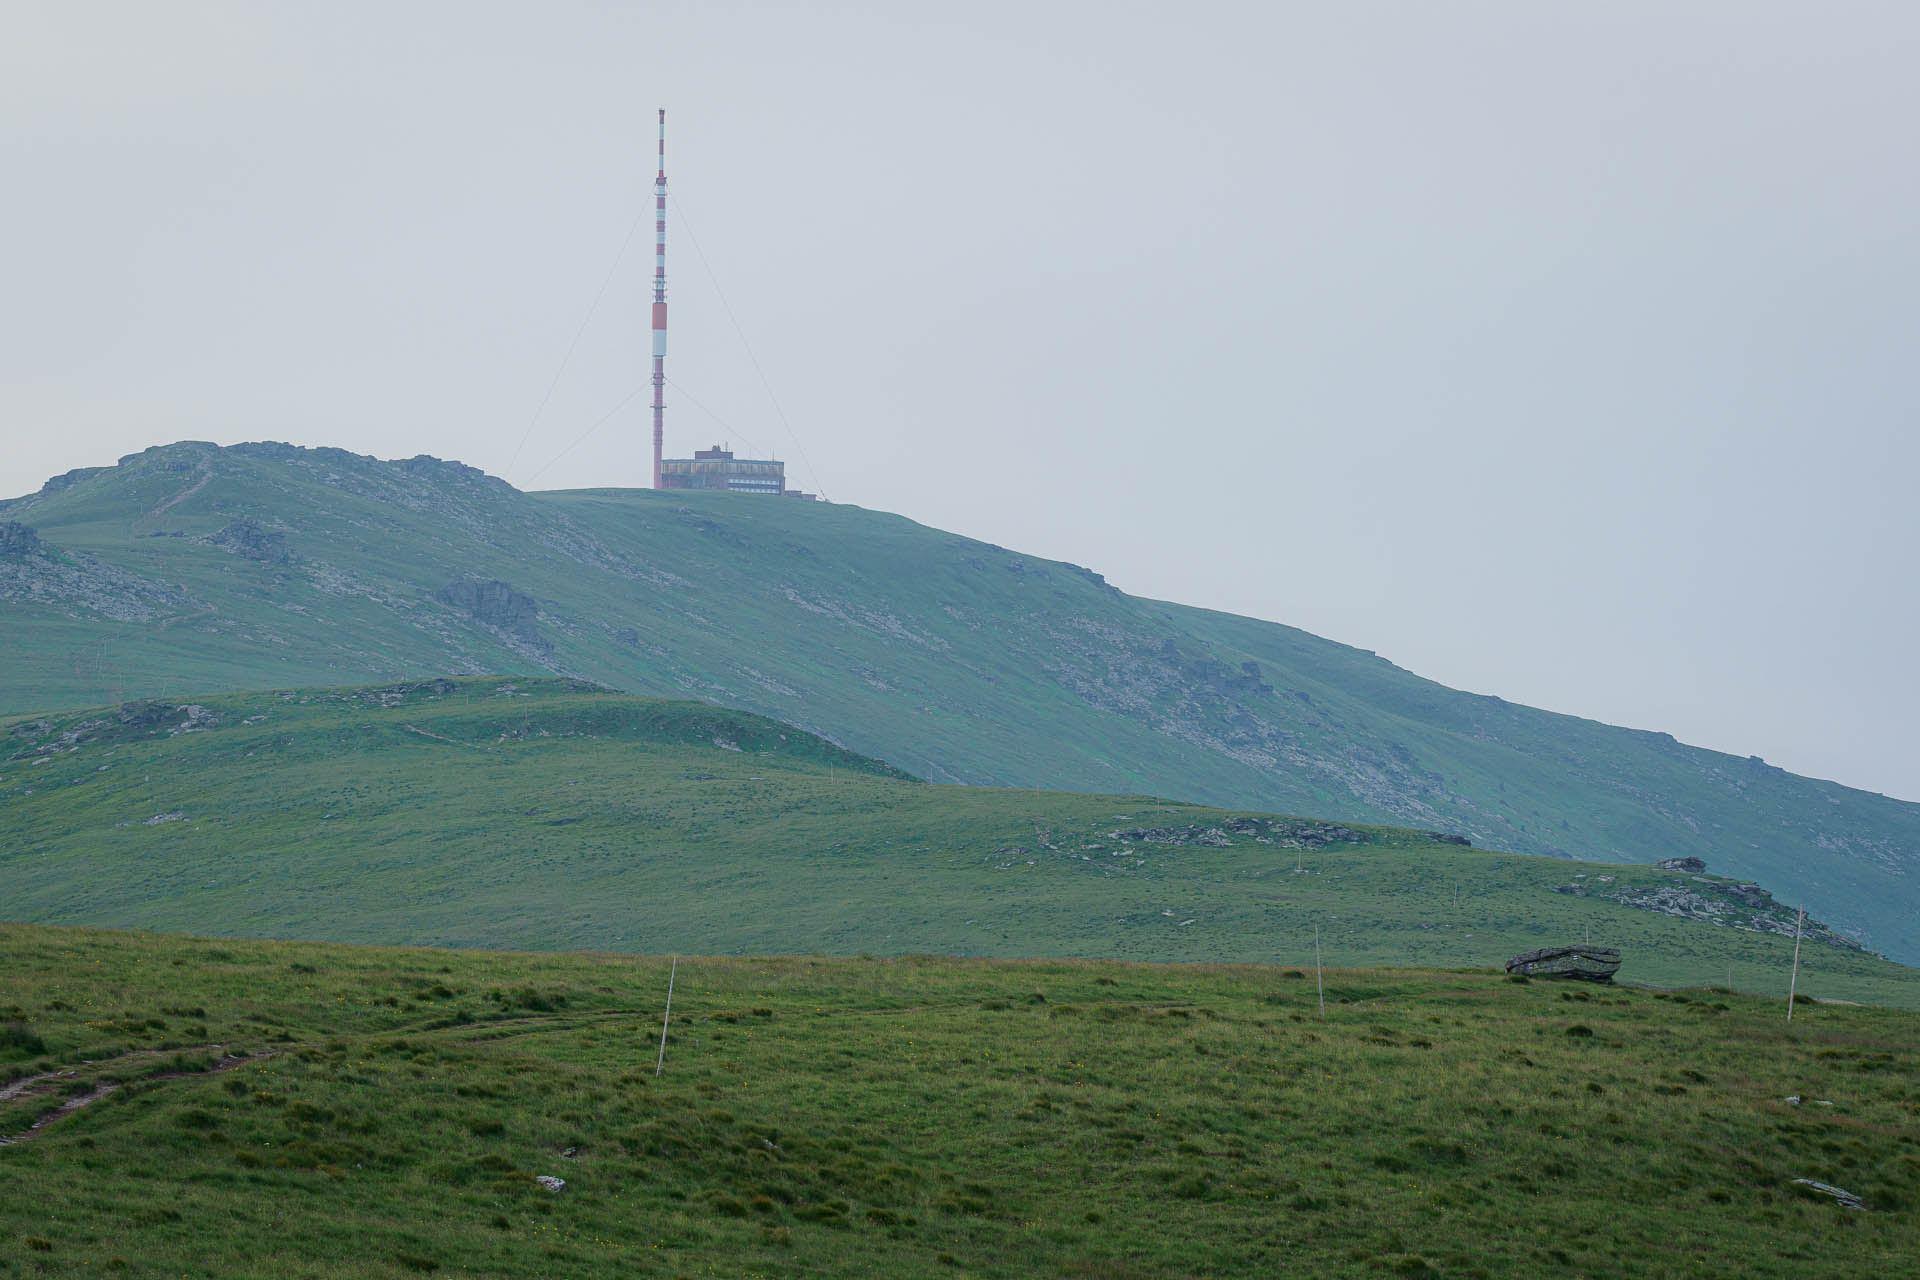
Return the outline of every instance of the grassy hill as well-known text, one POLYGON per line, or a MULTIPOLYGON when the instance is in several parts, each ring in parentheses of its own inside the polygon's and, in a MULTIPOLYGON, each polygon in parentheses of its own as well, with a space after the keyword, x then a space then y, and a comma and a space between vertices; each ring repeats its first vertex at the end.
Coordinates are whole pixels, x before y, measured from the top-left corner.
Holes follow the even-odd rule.
MULTIPOLYGON (((212 934, 381 943, 650 952, 900 954, 1305 963, 1318 927, 1330 963, 1496 967, 1516 951, 1589 937, 1626 948, 1625 979, 1784 991, 1794 917, 1751 885, 1649 867, 1575 862, 1470 849, 1433 833, 1227 811, 1154 799, 928 784, 775 721, 705 704, 641 699, 558 678, 481 677, 358 688, 224 695, 192 703, 143 702, 0 721, 0 871, 11 919, 212 934)), ((1920 1007, 1920 973, 1819 940, 1804 952, 1801 990, 1820 996, 1920 1007)))
POLYGON ((654 1071, 669 963, 657 958, 390 950, 0 926, 1 1134, 34 1136, 0 1148, 0 1275, 293 1277, 530 1276, 1431 1276, 1783 1277, 1906 1274, 1920 1249, 1920 1103, 1914 1098, 1920 1015, 1882 1009, 1807 1004, 1789 1025, 1778 1004, 1720 992, 1575 991, 1481 974, 1339 969, 1328 972, 1324 1016, 1308 969, 959 960, 680 959, 663 1074, 654 1071), (1797 1179, 1836 1185, 1865 1199, 1866 1211, 1847 1210, 1797 1179))
POLYGON ((1202 803, 1461 832, 1483 846, 1615 862, 1698 855, 1717 873, 1757 880, 1891 956, 1920 962, 1920 807, 1788 774, 1761 762, 1683 746, 1663 734, 1624 730, 1445 689, 1373 656, 1290 628, 1124 596, 1085 568, 1040 560, 862 509, 740 496, 613 491, 525 494, 469 468, 424 458, 390 464, 333 450, 178 444, 54 480, 41 493, 0 505, 0 588, 0 710, 27 711, 149 697, 495 671, 562 674, 648 695, 692 698, 771 715, 935 781, 1178 796, 1202 803))

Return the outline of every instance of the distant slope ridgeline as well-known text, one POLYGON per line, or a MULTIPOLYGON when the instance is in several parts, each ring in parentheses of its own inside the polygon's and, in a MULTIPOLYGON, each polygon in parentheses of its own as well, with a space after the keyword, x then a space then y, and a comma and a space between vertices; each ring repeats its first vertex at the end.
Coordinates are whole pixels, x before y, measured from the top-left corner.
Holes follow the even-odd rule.
MULTIPOLYGON (((1311 957, 1315 929, 1340 963, 1416 963, 1488 969, 1516 952, 1592 936, 1627 950, 1627 976, 1643 982, 1781 987, 1792 958, 1781 906, 1752 886, 1688 870, 1592 864, 1474 849, 1452 834, 1225 810, 1146 798, 929 784, 766 717, 695 702, 641 699, 562 678, 490 676, 134 702, 0 720, 0 877, 11 919, 317 940, 611 951, 1046 956, 1260 962, 1311 957)), ((1826 997, 1920 1006, 1916 973, 1860 951, 1811 921, 1800 990, 1826 997)))

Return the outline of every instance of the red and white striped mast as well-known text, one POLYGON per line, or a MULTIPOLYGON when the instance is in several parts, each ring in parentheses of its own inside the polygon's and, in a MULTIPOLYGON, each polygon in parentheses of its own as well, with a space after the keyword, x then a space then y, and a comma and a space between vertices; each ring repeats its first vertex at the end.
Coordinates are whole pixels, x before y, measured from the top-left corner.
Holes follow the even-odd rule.
POLYGON ((656 206, 656 259, 652 311, 652 387, 653 464, 652 485, 655 490, 664 489, 662 464, 663 450, 664 370, 667 320, 665 263, 666 259, 666 212, 667 182, 664 169, 665 128, 663 107, 659 112, 659 165, 655 184, 656 206))

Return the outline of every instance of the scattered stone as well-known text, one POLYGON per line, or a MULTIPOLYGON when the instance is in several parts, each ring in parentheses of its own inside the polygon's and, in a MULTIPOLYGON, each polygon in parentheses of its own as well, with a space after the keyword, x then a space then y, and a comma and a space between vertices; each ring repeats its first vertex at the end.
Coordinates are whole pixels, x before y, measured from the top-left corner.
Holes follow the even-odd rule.
POLYGON ((169 736, 191 732, 202 731, 214 727, 217 722, 215 717, 206 707, 195 704, 189 704, 174 708, 186 717, 180 724, 169 730, 169 736))
POLYGON ((1832 1197, 1840 1207, 1864 1211, 1867 1207, 1862 1199, 1853 1193, 1831 1185, 1805 1178, 1795 1178, 1793 1184, 1805 1187, 1814 1192, 1832 1197))
POLYGON ((566 1183, 564 1179, 548 1175, 537 1175, 534 1180, 544 1188, 551 1192, 558 1193, 565 1189, 566 1183))
POLYGON ((185 816, 183 811, 173 811, 165 813, 157 814, 145 820, 143 825, 155 826, 182 820, 185 816))
POLYGON ((1783 1100, 1789 1105, 1800 1106, 1802 1103, 1802 1097, 1799 1095, 1790 1095, 1783 1100))

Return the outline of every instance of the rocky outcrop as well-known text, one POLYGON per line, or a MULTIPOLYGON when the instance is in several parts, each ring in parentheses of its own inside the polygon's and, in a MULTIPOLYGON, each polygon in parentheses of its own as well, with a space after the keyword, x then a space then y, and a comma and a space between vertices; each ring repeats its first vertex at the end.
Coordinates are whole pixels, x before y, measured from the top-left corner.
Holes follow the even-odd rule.
POLYGON ((18 521, 0 521, 0 601, 49 606, 76 616, 82 610, 119 621, 145 621, 188 602, 184 592, 100 562, 92 556, 43 541, 34 528, 18 521))
POLYGON ((1192 824, 1182 827, 1125 829, 1107 833, 1107 838, 1133 843, 1211 847, 1231 847, 1234 835, 1252 836, 1257 840, 1287 848, 1318 848, 1333 844, 1369 842, 1368 835, 1340 824, 1289 818, 1257 818, 1245 817, 1228 820, 1215 826, 1192 824))
POLYGON ((429 680, 402 683, 384 687, 355 690, 355 696, 365 704, 389 708, 406 704, 410 698, 440 698, 457 691, 459 687, 453 680, 442 677, 429 680))
POLYGON ((219 725, 218 717, 208 708, 198 704, 176 704, 165 700, 147 699, 123 703, 108 717, 86 718, 63 725, 47 719, 18 722, 10 729, 6 745, 13 749, 6 758, 20 760, 79 750, 83 746, 135 741, 162 735, 171 736, 211 729, 219 725))
POLYGON ((49 495, 63 491, 83 479, 110 470, 106 467, 83 467, 73 469, 48 479, 39 491, 39 495, 49 495))
POLYGON ((169 736, 209 729, 219 723, 209 708, 196 704, 178 704, 157 700, 141 700, 122 704, 117 710, 116 719, 121 726, 138 734, 151 734, 163 731, 169 736))
POLYGON ((1257 662, 1247 661, 1234 668, 1208 655, 1189 656, 1181 651, 1175 641, 1169 638, 1163 641, 1158 654, 1161 661, 1174 670, 1187 686, 1200 692, 1200 696, 1226 700, 1251 698, 1274 694, 1274 688, 1262 678, 1262 671, 1257 662))
POLYGON ((36 553, 42 548, 37 534, 31 527, 16 521, 0 522, 0 558, 23 559, 36 553))
POLYGON ((284 533, 267 529, 252 519, 235 519, 208 539, 211 544, 225 548, 245 558, 268 564, 284 564, 292 560, 292 556, 284 533))
MULTIPOLYGON (((1457 824, 1483 844, 1512 833, 1470 820, 1458 811, 1466 797, 1453 794, 1408 746, 1375 737, 1357 738, 1302 690, 1277 690, 1270 666, 1192 638, 1162 637, 1151 645, 1141 644, 1138 630, 1086 616, 1069 616, 1044 622, 1045 642, 1034 647, 1043 656, 1042 671, 1095 709, 1131 720, 1160 734, 1259 771, 1307 780, 1330 792, 1345 793, 1396 825, 1423 827, 1457 824), (1434 802, 1445 798, 1454 813, 1434 802)), ((1565 856, 1557 847, 1528 850, 1565 856)))
POLYGON ((1706 864, 1701 858, 1689 856, 1659 860, 1652 865, 1657 869, 1698 874, 1705 874, 1706 864))
POLYGON ((489 475, 480 469, 455 460, 443 460, 431 455, 421 454, 398 462, 400 469, 413 476, 433 481, 455 481, 469 485, 488 488, 501 493, 515 492, 506 481, 489 475))
MULTIPOLYGON (((1580 897, 1592 896, 1640 910, 1744 930, 1793 937, 1798 923, 1796 910, 1774 900, 1770 892, 1753 883, 1701 879, 1693 884, 1614 884, 1612 876, 1595 878, 1594 885, 1578 883, 1556 886, 1554 892, 1580 897)), ((1808 917, 1804 924, 1804 940, 1855 951, 1865 950, 1859 941, 1808 917)), ((1670 861, 1699 863, 1699 859, 1676 859, 1670 861)))
POLYGON ((469 465, 424 454, 386 464, 375 457, 333 447, 308 447, 273 441, 258 441, 228 446, 226 451, 235 455, 278 462, 310 463, 358 469, 376 469, 394 467, 411 475, 434 480, 452 480, 475 484, 484 484, 503 492, 512 492, 510 485, 469 465))
POLYGON ((499 580, 485 581, 458 579, 442 588, 435 596, 438 601, 456 609, 519 645, 528 646, 542 653, 551 652, 552 646, 538 631, 539 604, 534 598, 499 580))

